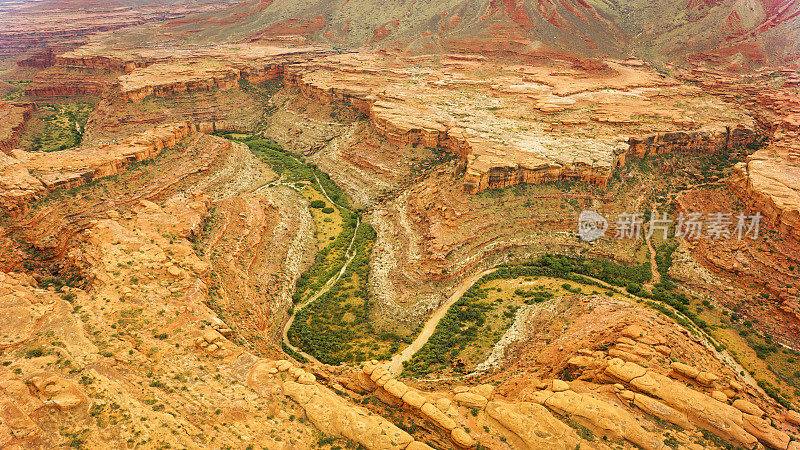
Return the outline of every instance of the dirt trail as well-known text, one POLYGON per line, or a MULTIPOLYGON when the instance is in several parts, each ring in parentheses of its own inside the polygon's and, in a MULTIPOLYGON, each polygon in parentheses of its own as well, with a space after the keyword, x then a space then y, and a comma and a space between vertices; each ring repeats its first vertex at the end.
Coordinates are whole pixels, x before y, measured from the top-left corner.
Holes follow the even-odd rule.
POLYGON ((421 331, 411 344, 402 351, 394 355, 391 360, 389 366, 389 370, 392 375, 396 376, 403 370, 403 362, 408 361, 426 344, 432 335, 436 327, 452 305, 463 296, 469 288, 485 275, 495 272, 498 268, 493 268, 481 271, 461 281, 445 303, 441 305, 425 324, 421 331))
MULTIPOLYGON (((296 307, 293 313, 289 318, 283 328, 282 339, 286 346, 309 360, 316 363, 321 363, 316 358, 311 355, 292 345, 288 338, 288 332, 292 325, 297 314, 330 290, 334 283, 339 280, 346 270, 356 253, 352 250, 358 230, 361 222, 359 217, 357 222, 353 235, 345 253, 347 260, 337 274, 329 279, 321 290, 309 299, 296 307)), ((316 171, 312 171, 316 182, 326 199, 333 204, 349 211, 348 208, 333 201, 328 195, 326 190, 317 177, 316 171)))
POLYGON ((358 219, 356 227, 348 247, 345 254, 349 257, 338 273, 327 281, 324 287, 309 299, 296 307, 293 314, 289 318, 283 329, 282 339, 286 346, 306 358, 310 361, 322 364, 316 358, 291 344, 288 338, 288 332, 292 325, 297 314, 330 290, 334 283, 340 279, 356 254, 352 249, 358 229, 360 225, 360 219, 358 219))
POLYGON ((651 272, 651 285, 657 284, 661 283, 661 275, 658 269, 656 261, 656 252, 652 244, 651 238, 648 233, 645 233, 646 241, 648 247, 649 253, 650 264, 651 272))

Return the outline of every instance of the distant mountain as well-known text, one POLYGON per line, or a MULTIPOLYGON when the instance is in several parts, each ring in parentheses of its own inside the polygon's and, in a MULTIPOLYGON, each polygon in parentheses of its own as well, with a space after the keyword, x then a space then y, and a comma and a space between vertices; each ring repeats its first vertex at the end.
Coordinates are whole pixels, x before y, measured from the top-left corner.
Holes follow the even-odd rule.
POLYGON ((620 57, 634 55, 665 62, 703 57, 727 66, 744 67, 766 63, 786 64, 797 60, 800 55, 800 0, 440 0, 254 0, 218 11, 185 17, 165 24, 172 36, 176 31, 190 41, 201 43, 225 41, 248 42, 290 35, 344 47, 369 45, 387 49, 413 52, 439 52, 462 51, 487 53, 604 55, 620 57))
POLYGON ((60 48, 78 45, 85 36, 97 32, 113 30, 149 23, 179 18, 191 13, 200 13, 209 14, 216 10, 229 7, 238 3, 233 0, 201 0, 197 1, 181 0, 169 0, 163 1, 147 0, 11 0, 0 2, 0 55, 17 55, 29 54, 49 48, 60 48))

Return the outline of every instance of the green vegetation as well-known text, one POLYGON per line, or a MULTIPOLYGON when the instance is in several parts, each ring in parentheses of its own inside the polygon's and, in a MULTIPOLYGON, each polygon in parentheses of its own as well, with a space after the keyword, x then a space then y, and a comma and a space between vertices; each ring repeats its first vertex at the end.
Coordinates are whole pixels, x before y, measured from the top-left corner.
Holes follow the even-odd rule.
POLYGON ((395 334, 376 331, 370 319, 374 303, 368 290, 369 280, 369 258, 376 236, 374 230, 368 225, 363 223, 357 228, 353 248, 355 255, 342 276, 325 294, 298 313, 292 326, 289 331, 289 338, 294 344, 324 363, 334 365, 343 362, 359 362, 371 359, 388 359, 399 347, 401 338, 395 334))
MULTIPOLYGON (((781 391, 781 387, 765 379, 774 376, 776 383, 794 387, 796 397, 800 388, 800 374, 795 363, 800 354, 790 349, 781 348, 768 334, 760 335, 753 330, 751 321, 742 321, 738 314, 716 308, 709 299, 690 298, 673 292, 677 287, 676 282, 668 276, 668 271, 672 264, 672 256, 677 247, 677 242, 667 242, 656 248, 656 262, 662 279, 660 284, 655 286, 650 297, 664 303, 648 302, 648 306, 658 310, 675 320, 683 326, 691 329, 692 324, 701 329, 711 338, 711 342, 718 351, 730 348, 729 353, 753 374, 764 391, 780 404, 788 408, 792 407, 790 396, 781 391), (678 316, 673 309, 665 307, 665 302, 683 314, 678 316)), ((767 294, 761 293, 760 297, 767 298, 767 294)))
MULTIPOLYGON (((484 326, 490 318, 487 313, 497 307, 488 301, 489 294, 487 286, 491 281, 523 278, 548 277, 572 281, 584 285, 605 288, 605 285, 597 280, 619 287, 643 284, 649 280, 651 275, 649 263, 636 266, 626 266, 607 261, 548 255, 532 262, 515 265, 500 265, 495 272, 485 275, 468 290, 450 309, 439 323, 430 339, 411 360, 405 363, 404 373, 409 376, 423 376, 450 366, 459 354, 469 346, 474 345, 479 336, 484 336, 489 332, 493 332, 495 341, 501 337, 502 333, 500 329, 489 330, 484 326)), ((522 298, 525 305, 545 301, 553 296, 552 292, 541 289, 516 289, 513 295, 522 298)), ((507 319, 512 319, 516 311, 515 306, 506 304, 503 313, 507 319)), ((560 287, 565 291, 575 293, 581 292, 580 288, 574 287, 568 283, 564 283, 560 287)), ((511 324, 508 320, 506 327, 511 324)))
POLYGON ((46 105, 41 108, 45 115, 41 118, 44 123, 44 130, 32 138, 30 142, 29 150, 49 152, 63 150, 79 146, 83 136, 83 132, 90 113, 94 105, 83 103, 67 103, 56 105, 46 105))
POLYGON ((277 78, 272 80, 268 80, 258 84, 254 84, 244 79, 239 79, 239 86, 242 91, 254 98, 262 105, 262 116, 260 122, 262 125, 267 117, 274 113, 277 107, 269 101, 273 95, 283 88, 283 78, 277 78))
MULTIPOLYGON (((311 297, 313 293, 321 289, 330 278, 340 271, 345 264, 347 259, 346 250, 355 231, 358 218, 357 213, 350 211, 349 203, 346 196, 336 184, 324 173, 320 171, 313 165, 307 164, 295 156, 283 150, 281 146, 273 141, 259 138, 251 138, 240 141, 247 145, 255 155, 270 166, 285 182, 307 182, 314 188, 327 195, 334 202, 344 220, 342 231, 333 241, 320 250, 311 269, 302 275, 298 280, 293 300, 296 304, 311 297)), ((315 200, 310 202, 309 206, 313 208, 326 208, 326 203, 322 200, 315 200)), ((329 213, 333 213, 332 208, 329 213)))
POLYGON ((565 423, 566 423, 575 430, 580 437, 586 441, 593 442, 595 439, 594 433, 590 429, 583 425, 575 421, 571 416, 567 415, 562 417, 565 423))
MULTIPOLYGON (((387 358, 399 348, 402 338, 394 333, 376 331, 370 320, 373 304, 368 290, 369 276, 369 258, 376 236, 374 231, 369 225, 359 222, 360 213, 352 210, 349 200, 342 190, 324 173, 298 156, 287 152, 276 142, 254 136, 241 139, 224 133, 226 138, 245 143, 256 156, 271 167, 281 178, 280 183, 315 190, 321 195, 306 195, 313 216, 318 219, 317 214, 332 215, 337 211, 341 217, 341 231, 329 241, 322 243, 313 265, 297 281, 293 302, 298 304, 311 298, 342 270, 348 259, 348 248, 351 242, 353 259, 342 275, 326 293, 298 313, 287 336, 294 345, 325 363, 356 362, 374 358, 387 358)), ((286 353, 303 362, 305 358, 284 344, 283 348, 286 353)))
POLYGON ((61 292, 63 287, 67 286, 70 287, 74 287, 79 286, 82 281, 80 275, 71 275, 66 278, 56 277, 51 277, 53 276, 43 278, 39 283, 39 287, 42 289, 47 289, 53 287, 56 292, 61 292))
POLYGON ((347 249, 358 224, 358 215, 344 210, 343 215, 346 219, 341 233, 329 244, 317 253, 313 266, 298 279, 292 302, 297 303, 309 298, 317 291, 323 288, 327 281, 336 275, 347 262, 347 249))
POLYGON ((305 363, 309 360, 299 353, 295 351, 284 342, 282 342, 282 348, 284 352, 293 358, 297 361, 301 363, 305 363))
POLYGON ((282 177, 284 181, 291 182, 305 181, 314 182, 314 169, 295 156, 287 152, 277 143, 271 140, 254 137, 239 141, 246 144, 254 154, 271 167, 276 173, 282 177))
POLYGON ((408 374, 419 376, 449 367, 457 357, 467 346, 478 338, 479 329, 483 327, 486 321, 487 312, 492 309, 492 305, 485 301, 487 293, 479 287, 489 280, 482 279, 472 286, 450 309, 437 326, 432 336, 422 349, 409 361, 405 365, 405 370, 408 374))
POLYGON ((24 91, 27 86, 32 81, 28 80, 23 81, 7 81, 8 84, 12 85, 15 89, 7 94, 3 100, 8 101, 15 102, 21 100, 22 96, 24 95, 24 91))
MULTIPOLYGON (((630 294, 643 300, 646 305, 672 318, 689 330, 698 328, 708 333, 713 329, 691 307, 691 298, 676 290, 676 284, 667 275, 676 247, 675 243, 665 243, 658 247, 656 261, 663 280, 648 291, 643 287, 650 279, 651 275, 649 262, 638 265, 623 265, 604 260, 591 260, 553 255, 546 255, 532 262, 515 265, 502 265, 494 272, 483 277, 469 289, 459 301, 454 304, 439 324, 428 342, 405 366, 405 374, 409 376, 423 376, 451 366, 456 357, 467 347, 474 346, 477 339, 487 333, 484 324, 489 318, 488 313, 496 307, 486 299, 490 296, 485 286, 493 280, 541 277, 556 278, 575 282, 587 286, 606 287, 601 281, 615 287, 614 292, 621 293, 621 287, 630 294)), ((541 302, 552 297, 552 293, 545 290, 527 289, 515 289, 514 296, 523 298, 526 304, 541 302)), ((567 292, 579 293, 582 289, 564 282, 560 287, 567 292)), ((495 336, 500 337, 499 330, 494 328, 495 336)), ((505 314, 512 316, 512 310, 508 309, 505 314)))

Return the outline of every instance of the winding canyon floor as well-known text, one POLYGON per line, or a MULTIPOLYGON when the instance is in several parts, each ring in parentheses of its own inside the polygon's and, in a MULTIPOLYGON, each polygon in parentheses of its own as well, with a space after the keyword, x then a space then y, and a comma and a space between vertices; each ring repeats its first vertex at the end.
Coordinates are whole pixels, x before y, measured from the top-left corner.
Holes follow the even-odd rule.
POLYGON ((415 62, 395 55, 332 54, 321 48, 276 51, 237 45, 192 52, 156 50, 119 51, 91 45, 67 53, 68 62, 42 69, 30 80, 12 79, 2 112, 21 125, 3 129, 1 246, 0 306, 9 320, 0 320, 0 447, 281 448, 762 448, 800 448, 800 352, 800 263, 796 216, 797 87, 786 83, 765 94, 702 69, 664 75, 629 61, 609 61, 596 71, 568 61, 503 69, 472 54, 415 62), (615 216, 656 210, 670 214, 763 213, 758 239, 616 239, 615 216), (576 235, 578 215, 589 208, 612 220, 607 236, 588 244, 576 235))

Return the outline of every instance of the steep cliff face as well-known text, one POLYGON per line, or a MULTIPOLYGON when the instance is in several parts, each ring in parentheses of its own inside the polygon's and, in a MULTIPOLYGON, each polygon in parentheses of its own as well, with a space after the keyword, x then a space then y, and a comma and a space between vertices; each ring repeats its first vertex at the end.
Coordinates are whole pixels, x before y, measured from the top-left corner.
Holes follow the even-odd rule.
MULTIPOLYGON (((169 97, 190 93, 236 90, 241 79, 255 83, 283 77, 285 84, 299 90, 304 96, 322 104, 344 103, 368 116, 373 127, 395 145, 419 145, 453 152, 465 160, 464 190, 471 193, 528 182, 535 183, 564 179, 605 186, 615 167, 625 163, 627 157, 673 152, 709 152, 746 145, 754 139, 753 122, 733 105, 711 98, 691 104, 690 100, 703 96, 701 91, 664 77, 634 61, 565 61, 566 71, 556 65, 520 65, 508 69, 483 57, 453 55, 440 60, 365 53, 332 54, 322 46, 220 45, 196 50, 191 48, 161 49, 138 49, 117 51, 102 44, 91 44, 59 56, 59 63, 48 72, 78 70, 92 73, 112 69, 128 72, 110 80, 126 101, 136 103, 150 96, 169 97), (493 74, 495 82, 489 85, 470 71, 479 68, 493 74)), ((44 73, 28 90, 45 94, 73 90, 92 92, 88 83, 73 85, 69 79, 63 83, 47 84, 44 73)))
POLYGON ((192 62, 188 64, 181 64, 159 63, 120 77, 119 82, 122 93, 128 101, 136 102, 152 95, 159 97, 168 97, 184 93, 217 90, 227 90, 237 87, 237 82, 240 77, 240 72, 236 69, 210 62, 192 62))
POLYGON ((132 162, 148 160, 156 156, 165 148, 173 147, 182 139, 194 131, 194 126, 185 122, 162 125, 130 137, 117 144, 86 149, 41 153, 15 151, 9 156, 2 156, 0 167, 0 208, 13 216, 24 214, 29 204, 47 193, 57 189, 72 189, 88 183, 96 179, 117 174, 132 162))
POLYGON ((44 50, 17 62, 18 66, 23 67, 28 67, 42 69, 49 67, 55 64, 55 53, 51 47, 44 50))
MULTIPOLYGON (((285 83, 298 89, 304 96, 324 104, 339 102, 348 104, 367 115, 375 129, 396 145, 420 145, 442 149, 456 154, 465 160, 464 190, 472 193, 524 183, 538 183, 566 179, 605 186, 612 174, 613 168, 624 164, 627 158, 671 152, 708 153, 750 145, 756 138, 754 121, 742 114, 733 113, 727 117, 734 123, 720 123, 719 118, 703 117, 707 124, 691 121, 688 126, 681 117, 671 116, 672 124, 659 124, 666 131, 642 135, 646 127, 634 125, 640 121, 630 111, 638 107, 650 108, 650 101, 639 104, 619 100, 620 91, 609 93, 613 99, 592 91, 609 82, 604 79, 581 81, 582 85, 576 87, 574 79, 556 80, 540 75, 523 78, 516 84, 492 86, 493 91, 508 94, 516 101, 534 101, 544 116, 526 118, 536 125, 546 124, 541 132, 531 133, 532 123, 511 122, 506 113, 498 117, 468 109, 449 111, 446 107, 438 110, 418 100, 424 98, 436 102, 439 107, 450 102, 452 87, 463 80, 452 81, 443 76, 437 81, 426 81, 429 92, 380 81, 379 73, 393 80, 396 74, 367 67, 359 78, 347 64, 336 66, 323 63, 287 66, 285 70, 285 83), (600 132, 594 126, 591 133, 559 133, 548 114, 574 110, 588 96, 604 106, 599 113, 593 109, 579 112, 591 116, 571 121, 601 124, 600 132), (542 84, 544 80, 557 84, 555 88, 542 84)), ((510 107, 498 102, 481 106, 485 109, 502 111, 510 107)), ((616 89, 641 92, 621 82, 611 83, 616 89)), ((635 83, 658 85, 657 81, 638 79, 635 83)), ((720 106, 733 112, 738 109, 732 105, 720 106)), ((659 107, 654 114, 666 114, 659 107)))
POLYGON ((17 145, 19 136, 23 132, 26 123, 35 109, 35 105, 31 103, 22 103, 0 102, 0 152, 8 154, 17 145))
POLYGON ((74 73, 66 72, 51 68, 36 75, 34 81, 29 84, 25 89, 24 94, 30 97, 58 97, 81 96, 98 96, 113 88, 115 82, 105 77, 97 77, 90 74, 82 73, 74 73))
POLYGON ((729 186, 741 197, 743 201, 762 213, 767 220, 782 234, 800 241, 800 153, 795 149, 777 143, 760 150, 749 157, 747 162, 736 164, 734 176, 729 181, 729 186))
MULTIPOLYGON (((237 87, 239 80, 258 83, 281 77, 285 65, 307 60, 331 52, 327 47, 312 46, 246 45, 242 44, 213 46, 199 49, 191 47, 180 47, 172 49, 136 49, 119 51, 101 44, 93 43, 59 55, 56 59, 56 66, 52 69, 70 73, 102 74, 109 72, 122 75, 113 78, 111 84, 121 92, 122 97, 131 102, 137 102, 149 96, 168 97, 187 93, 227 90, 237 87)), ((48 83, 44 72, 28 88, 29 95, 45 95, 49 92, 57 90, 58 80, 48 83)), ((95 86, 77 81, 72 89, 92 91, 95 86)), ((70 82, 65 82, 62 89, 69 90, 70 82)))
MULTIPOLYGON (((739 102, 746 106, 756 121, 766 134, 766 146, 755 151, 746 161, 736 165, 732 176, 728 183, 732 190, 740 196, 743 201, 762 213, 781 234, 796 239, 800 238, 800 169, 797 143, 800 138, 800 77, 796 71, 791 69, 764 70, 746 77, 735 77, 699 65, 682 77, 701 86, 710 93, 739 102), (782 80, 777 83, 770 83, 772 79, 782 80)), ((731 128, 729 140, 732 144, 748 140, 742 130, 731 128)))

